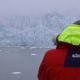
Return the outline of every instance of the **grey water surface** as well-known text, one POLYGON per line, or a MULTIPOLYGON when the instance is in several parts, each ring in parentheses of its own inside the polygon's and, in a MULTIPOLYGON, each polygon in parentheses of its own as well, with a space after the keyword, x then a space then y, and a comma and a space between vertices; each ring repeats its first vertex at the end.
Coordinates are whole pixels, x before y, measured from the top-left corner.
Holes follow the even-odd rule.
POLYGON ((48 48, 36 48, 32 47, 34 48, 20 47, 1 47, 0 50, 0 80, 37 80, 37 75, 39 66, 42 59, 46 51, 50 49, 48 48))

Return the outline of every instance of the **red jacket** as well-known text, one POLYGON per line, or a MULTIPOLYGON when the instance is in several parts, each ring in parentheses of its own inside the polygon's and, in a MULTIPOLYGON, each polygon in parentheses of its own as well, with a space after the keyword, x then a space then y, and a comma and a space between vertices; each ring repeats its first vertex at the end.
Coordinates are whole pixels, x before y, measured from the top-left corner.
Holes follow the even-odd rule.
MULTIPOLYGON (((39 68, 38 76, 38 80, 80 80, 80 58, 79 57, 77 58, 73 56, 67 57, 69 56, 68 53, 70 54, 71 53, 67 51, 71 48, 76 49, 80 49, 80 47, 79 46, 75 46, 68 44, 64 43, 66 44, 62 43, 59 43, 56 49, 54 49, 47 51, 45 55, 39 68), (71 58, 69 57, 73 57, 71 58)), ((73 53, 73 50, 72 51, 73 53)))

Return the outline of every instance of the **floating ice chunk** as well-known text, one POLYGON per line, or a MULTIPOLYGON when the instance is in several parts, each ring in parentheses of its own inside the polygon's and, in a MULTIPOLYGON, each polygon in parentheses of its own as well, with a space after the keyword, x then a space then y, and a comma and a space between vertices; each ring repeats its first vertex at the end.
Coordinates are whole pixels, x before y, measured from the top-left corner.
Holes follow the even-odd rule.
POLYGON ((38 54, 33 53, 29 54, 32 56, 36 56, 38 54))
POLYGON ((12 74, 17 75, 21 74, 21 72, 12 72, 12 74))
POLYGON ((36 49, 38 47, 30 47, 30 49, 36 49))

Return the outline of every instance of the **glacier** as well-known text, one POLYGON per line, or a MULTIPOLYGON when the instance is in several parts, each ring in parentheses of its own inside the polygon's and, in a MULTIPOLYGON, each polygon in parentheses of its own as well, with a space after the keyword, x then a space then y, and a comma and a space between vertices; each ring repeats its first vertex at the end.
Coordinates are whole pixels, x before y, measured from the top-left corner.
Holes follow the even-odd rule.
POLYGON ((0 20, 0 47, 15 46, 25 46, 30 47, 32 46, 45 48, 47 47, 49 48, 50 46, 50 48, 54 46, 55 46, 53 41, 53 37, 54 38, 64 30, 64 28, 65 28, 70 24, 79 19, 80 16, 77 15, 73 16, 65 16, 61 14, 57 13, 49 13, 51 14, 46 14, 42 16, 20 16, 16 15, 18 16, 12 16, 14 17, 7 18, 3 20, 0 20))

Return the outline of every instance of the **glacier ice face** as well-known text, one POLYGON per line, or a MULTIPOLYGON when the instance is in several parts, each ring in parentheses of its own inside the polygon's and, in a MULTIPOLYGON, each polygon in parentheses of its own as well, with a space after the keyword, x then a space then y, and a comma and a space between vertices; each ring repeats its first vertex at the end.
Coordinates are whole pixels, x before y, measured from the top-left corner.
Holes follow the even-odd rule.
POLYGON ((43 16, 36 17, 34 16, 35 17, 27 16, 17 16, 10 18, 6 20, 3 20, 0 24, 0 44, 1 48, 3 46, 29 46, 44 47, 53 47, 54 45, 53 41, 51 40, 55 37, 53 36, 57 36, 61 31, 63 31, 66 26, 72 23, 78 19, 79 18, 75 16, 75 17, 66 16, 66 17, 60 14, 56 13, 51 13, 53 14, 47 14, 43 16))

